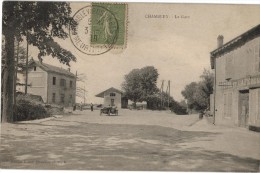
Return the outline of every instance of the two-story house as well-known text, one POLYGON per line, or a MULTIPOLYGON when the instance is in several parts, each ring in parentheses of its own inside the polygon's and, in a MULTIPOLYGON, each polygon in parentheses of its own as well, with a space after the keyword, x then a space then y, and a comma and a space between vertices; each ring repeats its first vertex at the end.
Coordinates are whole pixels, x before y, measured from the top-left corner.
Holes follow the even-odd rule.
POLYGON ((223 36, 218 36, 218 48, 211 52, 211 68, 214 69, 215 75, 214 93, 213 106, 214 121, 216 124, 233 125, 243 127, 256 128, 260 128, 260 24, 223 45, 223 36))
MULTIPOLYGON (((76 75, 75 75, 68 70, 62 68, 32 60, 29 62, 28 69, 28 85, 27 92, 30 94, 38 95, 42 97, 42 98, 45 103, 54 104, 65 106, 71 106, 75 104, 76 90, 76 75)), ((19 78, 25 81, 25 74, 23 74, 23 78, 19 78)))

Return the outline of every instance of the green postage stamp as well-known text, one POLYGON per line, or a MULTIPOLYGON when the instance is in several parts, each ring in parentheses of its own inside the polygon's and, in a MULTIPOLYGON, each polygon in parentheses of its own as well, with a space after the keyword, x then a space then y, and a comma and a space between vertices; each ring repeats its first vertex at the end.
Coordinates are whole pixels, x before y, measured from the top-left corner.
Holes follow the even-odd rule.
POLYGON ((92 8, 92 18, 91 16, 92 23, 91 34, 95 37, 95 33, 99 33, 99 37, 97 39, 93 39, 91 40, 91 44, 107 44, 107 41, 108 37, 113 35, 112 31, 116 31, 118 32, 113 34, 117 34, 117 40, 115 41, 115 45, 122 46, 124 46, 126 39, 125 41, 126 33, 126 4, 103 4, 93 3, 92 8), (104 14, 103 12, 101 16, 98 13, 98 9, 102 8, 103 6, 104 10, 104 14), (118 25, 114 25, 113 26, 113 22, 118 25), (118 30, 116 30, 116 27, 118 27, 118 30), (112 24, 111 26, 108 24, 112 24))
POLYGON ((76 31, 70 30, 70 37, 72 42, 77 49, 83 53, 90 55, 98 55, 103 54, 107 52, 112 49, 123 49, 126 47, 127 27, 127 5, 122 3, 92 3, 90 6, 86 6, 77 11, 73 17, 73 19, 77 22, 76 31))

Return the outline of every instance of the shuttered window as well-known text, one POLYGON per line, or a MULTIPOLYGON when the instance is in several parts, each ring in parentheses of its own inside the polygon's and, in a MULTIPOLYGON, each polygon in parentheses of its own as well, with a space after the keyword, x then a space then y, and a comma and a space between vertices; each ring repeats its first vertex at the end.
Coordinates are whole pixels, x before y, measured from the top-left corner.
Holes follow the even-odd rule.
POLYGON ((65 79, 61 79, 60 82, 60 86, 66 87, 66 80, 65 79))
POLYGON ((226 118, 230 118, 232 115, 232 92, 228 92, 230 93, 225 93, 224 96, 224 117, 226 118))
POLYGON ((255 68, 255 72, 260 72, 260 44, 259 43, 255 45, 254 48, 254 60, 255 62, 254 63, 255 65, 254 70, 255 68))
POLYGON ((258 101, 258 112, 257 117, 259 121, 260 119, 260 89, 258 89, 258 99, 257 97, 258 101))
POLYGON ((233 58, 234 60, 233 56, 233 52, 230 52, 230 53, 226 55, 226 59, 224 60, 226 60, 225 73, 225 79, 228 80, 232 78, 233 76, 232 77, 233 73, 233 67, 234 69, 233 64, 233 58))
POLYGON ((53 77, 53 85, 56 85, 56 77, 53 77))

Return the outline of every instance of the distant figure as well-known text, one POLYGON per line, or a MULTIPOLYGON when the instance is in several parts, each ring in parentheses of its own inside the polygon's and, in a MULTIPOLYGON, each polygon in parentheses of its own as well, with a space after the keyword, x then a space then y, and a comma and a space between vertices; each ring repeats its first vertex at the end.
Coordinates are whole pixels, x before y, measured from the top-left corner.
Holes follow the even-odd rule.
POLYGON ((91 111, 93 111, 93 104, 91 102, 91 111))
POLYGON ((199 113, 199 119, 203 119, 203 115, 204 113, 205 112, 201 111, 199 113))
POLYGON ((83 107, 82 103, 81 101, 80 108, 81 112, 83 107))
POLYGON ((73 111, 77 110, 76 109, 76 104, 74 104, 73 107, 73 111))

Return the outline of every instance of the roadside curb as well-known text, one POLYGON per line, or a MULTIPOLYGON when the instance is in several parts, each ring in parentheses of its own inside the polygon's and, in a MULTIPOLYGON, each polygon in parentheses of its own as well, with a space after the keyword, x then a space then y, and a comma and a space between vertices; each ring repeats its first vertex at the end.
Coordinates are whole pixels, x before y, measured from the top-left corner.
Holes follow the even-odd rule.
POLYGON ((42 123, 43 122, 52 120, 57 118, 61 118, 64 116, 60 115, 53 115, 53 116, 41 119, 32 120, 24 121, 16 122, 16 124, 31 123, 42 123))
POLYGON ((203 117, 206 119, 207 125, 211 126, 213 128, 218 130, 219 131, 223 130, 228 131, 236 132, 241 133, 260 133, 258 132, 254 131, 247 129, 249 128, 244 128, 236 126, 233 126, 231 127, 219 124, 215 125, 217 124, 213 124, 211 118, 213 117, 203 117))
POLYGON ((196 120, 196 121, 191 123, 191 124, 188 125, 188 127, 190 127, 196 124, 203 119, 200 119, 196 120))

